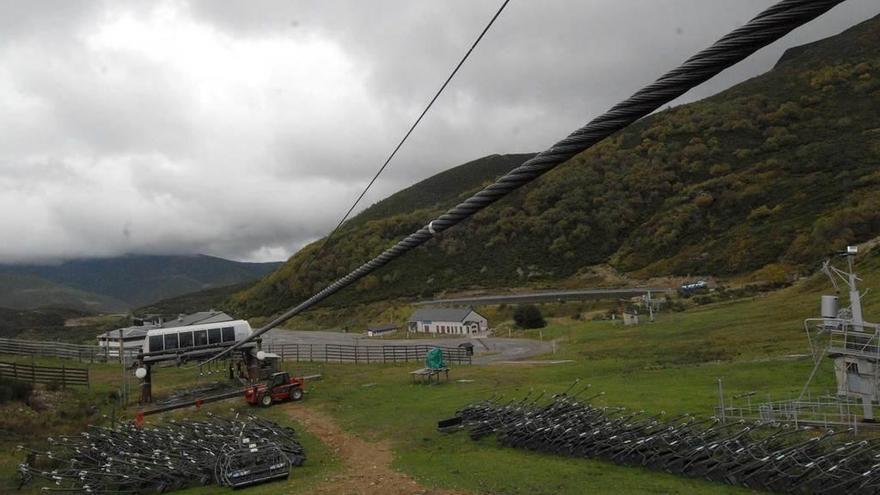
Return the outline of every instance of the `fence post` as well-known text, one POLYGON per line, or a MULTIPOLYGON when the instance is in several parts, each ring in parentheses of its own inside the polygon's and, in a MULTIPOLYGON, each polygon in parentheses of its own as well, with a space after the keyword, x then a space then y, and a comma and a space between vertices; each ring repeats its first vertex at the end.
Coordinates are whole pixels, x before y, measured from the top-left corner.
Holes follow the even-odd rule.
POLYGON ((313 350, 312 352, 313 345, 311 342, 309 345, 309 361, 312 362, 313 362, 313 350))
POLYGON ((18 378, 17 369, 17 365, 14 361, 12 364, 13 376, 16 380, 18 378))
POLYGON ((285 358, 285 349, 286 345, 282 343, 281 348, 281 362, 284 362, 285 358))
POLYGON ((300 344, 296 344, 296 348, 295 346, 296 352, 296 360, 297 364, 300 360, 299 345, 300 344))
POLYGON ((32 356, 31 375, 31 379, 32 383, 36 383, 35 370, 36 366, 33 363, 33 356, 32 356))
POLYGON ((66 371, 65 366, 66 365, 62 364, 62 374, 61 372, 62 380, 62 389, 65 390, 66 390, 66 371))

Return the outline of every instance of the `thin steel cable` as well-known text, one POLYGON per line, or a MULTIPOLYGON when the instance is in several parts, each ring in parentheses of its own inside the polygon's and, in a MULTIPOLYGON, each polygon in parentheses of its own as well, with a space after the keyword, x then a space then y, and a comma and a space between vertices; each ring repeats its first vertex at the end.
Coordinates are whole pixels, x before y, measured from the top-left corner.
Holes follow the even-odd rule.
POLYGON ((210 360, 217 359, 259 336, 424 243, 549 171, 602 140, 645 116, 798 27, 818 17, 845 0, 783 0, 767 9, 744 25, 736 29, 666 74, 563 139, 498 179, 493 183, 364 264, 258 329, 247 339, 228 348, 210 360))
POLYGON ((393 150, 348 210, 331 232, 324 239, 319 248, 313 251, 308 261, 302 270, 307 271, 313 263, 326 249, 332 239, 385 169, 437 100, 482 39, 511 0, 504 0, 494 15, 452 71, 439 89, 393 150))

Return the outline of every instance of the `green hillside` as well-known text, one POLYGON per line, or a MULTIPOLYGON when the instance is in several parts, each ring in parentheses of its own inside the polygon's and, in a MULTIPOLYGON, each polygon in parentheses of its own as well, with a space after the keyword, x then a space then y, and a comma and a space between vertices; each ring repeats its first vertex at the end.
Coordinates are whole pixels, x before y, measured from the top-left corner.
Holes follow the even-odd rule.
POLYGON ((193 313, 210 309, 224 310, 226 303, 233 294, 250 288, 256 282, 252 281, 237 284, 212 288, 180 295, 160 300, 132 311, 136 315, 149 315, 154 314, 169 315, 193 313))
MULTIPOLYGON (((789 50, 772 70, 705 100, 661 111, 621 132, 401 260, 391 264, 327 303, 333 305, 400 297, 426 296, 449 289, 557 284, 592 265, 606 263, 635 277, 699 274, 729 276, 750 275, 776 283, 811 270, 823 255, 848 243, 860 242, 880 234, 880 75, 880 20, 879 16, 828 39, 789 50)), ((382 251, 493 176, 473 174, 457 182, 451 174, 476 166, 478 160, 413 186, 372 207, 348 223, 330 249, 305 271, 301 268, 318 243, 306 247, 258 285, 233 297, 232 305, 242 314, 263 315, 276 312, 307 296, 382 251), (453 184, 441 198, 427 183, 453 184)))
POLYGON ((129 320, 125 316, 111 315, 104 315, 100 316, 84 311, 53 307, 48 307, 32 310, 19 310, 0 307, 0 338, 14 338, 31 340, 60 341, 78 343, 94 344, 96 335, 100 333, 127 325, 129 320))
POLYGON ((96 312, 110 312, 123 311, 179 295, 253 281, 276 269, 280 263, 243 263, 204 255, 174 256, 127 255, 113 258, 69 260, 58 264, 30 265, 0 265, 0 306, 23 309, 51 306, 86 310, 96 312))
POLYGON ((126 303, 111 296, 98 294, 64 285, 32 275, 11 273, 0 273, 0 307, 28 310, 45 307, 65 308, 88 312, 117 312, 124 311, 129 307, 126 303))

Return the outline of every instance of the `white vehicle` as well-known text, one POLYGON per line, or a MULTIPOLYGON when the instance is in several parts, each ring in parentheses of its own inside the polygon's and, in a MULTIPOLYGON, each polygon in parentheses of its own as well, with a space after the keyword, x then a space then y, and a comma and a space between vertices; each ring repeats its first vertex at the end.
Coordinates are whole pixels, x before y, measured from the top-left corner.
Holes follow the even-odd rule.
MULTIPOLYGON (((145 362, 175 359, 184 359, 207 355, 215 353, 220 349, 230 346, 251 336, 252 330, 248 322, 244 320, 236 320, 223 322, 177 327, 152 329, 148 331, 142 350, 145 362)), ((249 343, 248 346, 255 347, 256 343, 249 343)))

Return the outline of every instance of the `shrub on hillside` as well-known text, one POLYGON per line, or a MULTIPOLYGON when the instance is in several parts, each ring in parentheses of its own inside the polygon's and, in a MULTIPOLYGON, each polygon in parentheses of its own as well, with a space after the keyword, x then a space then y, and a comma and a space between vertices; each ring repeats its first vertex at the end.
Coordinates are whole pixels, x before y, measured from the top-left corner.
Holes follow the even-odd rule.
POLYGON ((534 305, 519 305, 515 311, 513 317, 516 324, 521 328, 542 328, 546 326, 546 322, 539 308, 534 305))
POLYGON ((29 397, 33 389, 32 384, 25 382, 4 378, 0 378, 0 404, 12 401, 24 401, 29 397))

